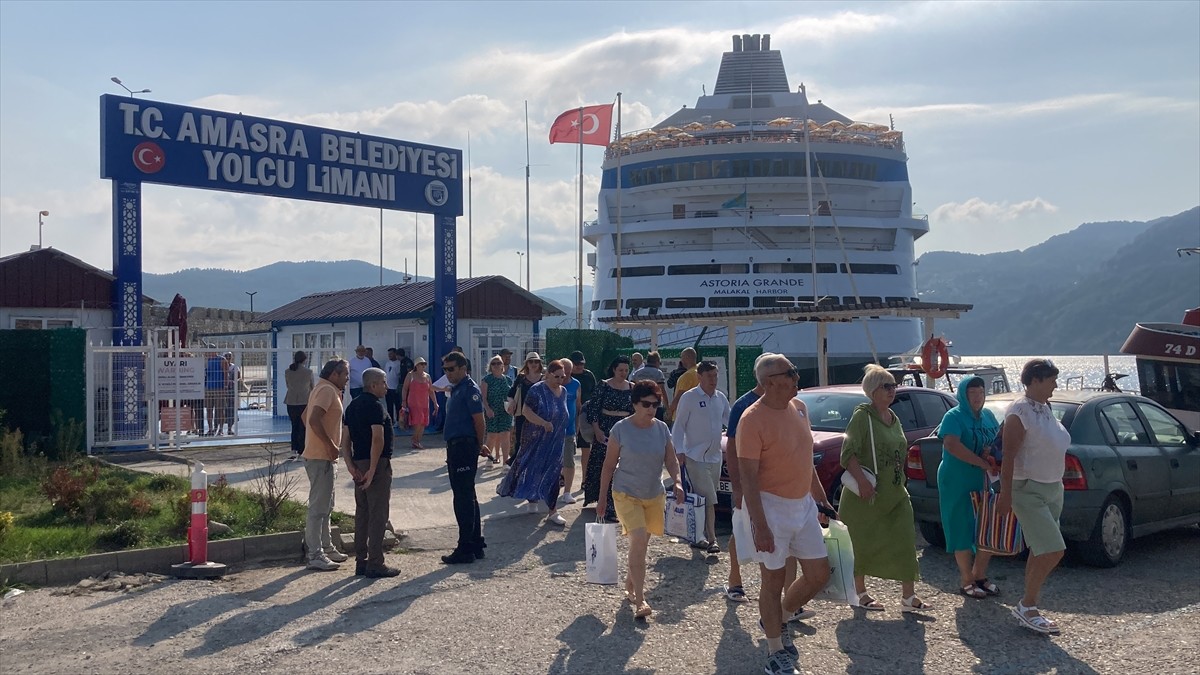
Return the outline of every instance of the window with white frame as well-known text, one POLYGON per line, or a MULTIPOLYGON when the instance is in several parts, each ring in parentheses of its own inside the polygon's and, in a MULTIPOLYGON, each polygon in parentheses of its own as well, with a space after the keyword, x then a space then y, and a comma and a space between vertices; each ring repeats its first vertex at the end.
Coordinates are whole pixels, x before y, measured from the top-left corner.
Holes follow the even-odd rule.
POLYGON ((348 358, 346 343, 345 331, 303 332, 292 333, 293 350, 304 350, 308 356, 308 365, 317 373, 330 358, 348 358))
POLYGON ((70 319, 31 317, 13 317, 11 320, 11 328, 16 329, 23 329, 44 330, 62 328, 69 328, 75 325, 74 320, 70 319))

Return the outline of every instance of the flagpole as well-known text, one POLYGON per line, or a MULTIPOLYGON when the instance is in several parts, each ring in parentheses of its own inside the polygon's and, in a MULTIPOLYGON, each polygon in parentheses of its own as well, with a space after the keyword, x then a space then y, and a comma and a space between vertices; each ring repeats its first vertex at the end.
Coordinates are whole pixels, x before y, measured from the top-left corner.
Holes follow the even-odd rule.
POLYGON ((525 255, 526 271, 526 291, 530 290, 530 190, 530 162, 528 108, 528 103, 526 99, 525 104, 525 121, 526 139, 527 161, 525 169, 525 185, 526 229, 525 233, 526 245, 525 255))
MULTIPOLYGON (((621 208, 622 189, 621 152, 618 147, 617 176, 617 210, 616 233, 616 306, 616 317, 622 317, 622 306, 621 281, 622 277, 621 256, 622 206, 621 208)), ((622 92, 617 92, 617 139, 621 139, 622 127, 622 92)))
POLYGON ((468 190, 468 278, 473 277, 473 243, 472 236, 473 226, 472 188, 471 165, 470 140, 470 133, 468 130, 467 137, 468 190))
POLYGON ((578 216, 577 269, 577 297, 576 328, 580 330, 583 326, 582 316, 583 298, 582 271, 583 261, 583 150, 583 108, 579 107, 579 130, 578 137, 579 167, 578 190, 578 216))

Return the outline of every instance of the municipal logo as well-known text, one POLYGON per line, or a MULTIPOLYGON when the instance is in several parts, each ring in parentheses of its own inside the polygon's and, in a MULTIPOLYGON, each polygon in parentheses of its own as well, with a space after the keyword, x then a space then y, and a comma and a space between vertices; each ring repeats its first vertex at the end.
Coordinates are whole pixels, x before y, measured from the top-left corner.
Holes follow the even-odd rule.
POLYGON ((165 165, 165 155, 160 146, 153 142, 146 141, 139 144, 134 148, 132 156, 135 167, 144 173, 149 174, 154 174, 161 170, 165 165))
POLYGON ((442 206, 448 201, 449 195, 448 189, 444 183, 438 180, 434 180, 427 185, 425 191, 425 196, 428 203, 433 206, 438 207, 442 206))

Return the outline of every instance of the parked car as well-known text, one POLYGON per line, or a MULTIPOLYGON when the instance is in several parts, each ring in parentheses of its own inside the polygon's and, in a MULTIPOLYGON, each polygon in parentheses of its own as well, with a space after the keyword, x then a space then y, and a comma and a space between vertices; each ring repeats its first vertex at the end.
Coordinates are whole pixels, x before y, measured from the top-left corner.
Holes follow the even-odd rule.
MULTIPOLYGON (((820 480, 834 507, 840 502, 842 468, 840 464, 840 455, 846 429, 855 406, 869 401, 859 385, 835 385, 809 388, 799 391, 797 397, 806 403, 813 431, 814 441, 814 465, 820 480)), ((930 434, 939 423, 947 410, 958 404, 951 394, 939 390, 907 386, 897 388, 896 398, 890 407, 897 416, 910 443, 930 434)), ((718 502, 728 509, 731 491, 727 470, 723 464, 721 479, 718 488, 718 502)))
MULTIPOLYGON (((1071 433, 1071 444, 1066 455, 1064 473, 1064 504, 1059 526, 1067 542, 1089 565, 1115 567, 1125 555, 1129 540, 1164 529, 1200 523, 1200 433, 1190 433, 1179 420, 1155 402, 1130 392, 1058 391, 1050 400, 1051 411, 1071 433)), ((920 531, 931 544, 944 546, 938 501, 937 472, 942 454, 942 443, 935 437, 921 439, 909 448, 906 463, 907 485, 920 531)), ((1020 393, 990 396, 985 405, 1002 421, 1008 406, 1020 393)))

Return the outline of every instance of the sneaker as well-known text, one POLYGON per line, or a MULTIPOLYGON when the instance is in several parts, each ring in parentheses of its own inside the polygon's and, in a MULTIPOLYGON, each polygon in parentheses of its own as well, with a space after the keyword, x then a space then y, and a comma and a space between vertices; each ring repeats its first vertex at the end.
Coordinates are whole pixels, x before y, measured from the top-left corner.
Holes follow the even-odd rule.
POLYGON ((763 671, 769 675, 799 675, 800 671, 796 668, 795 657, 785 649, 770 654, 763 671))
MULTIPOLYGON (((788 654, 794 659, 798 659, 798 650, 795 646, 790 632, 786 623, 782 624, 780 635, 784 650, 788 654)), ((765 634, 765 629, 760 618, 758 624, 765 634)), ((787 673, 792 671, 783 671, 787 673)))
POLYGON ((400 574, 400 570, 396 568, 385 566, 378 568, 367 568, 364 575, 368 578, 386 578, 395 577, 400 574))
POLYGON ((447 565, 466 564, 473 563, 477 558, 475 553, 457 549, 450 554, 441 557, 442 563, 447 565))
POLYGON ((808 609, 802 606, 786 620, 787 623, 794 622, 798 622, 813 618, 816 614, 816 612, 810 609, 808 609))
POLYGON ((578 502, 577 498, 570 493, 564 493, 560 498, 560 502, 564 504, 573 504, 578 502))
POLYGON ((339 564, 331 560, 323 554, 319 555, 319 556, 312 558, 308 561, 307 568, 312 570, 325 571, 339 570, 340 566, 339 564))
POLYGON ((744 589, 741 585, 732 586, 727 583, 724 588, 725 597, 731 601, 739 603, 745 603, 749 601, 745 594, 744 589))
POLYGON ((337 563, 340 563, 348 560, 348 556, 332 547, 324 550, 324 555, 330 560, 337 563))
POLYGON ((563 516, 556 511, 547 516, 545 520, 550 523, 561 526, 565 526, 567 522, 563 516))

